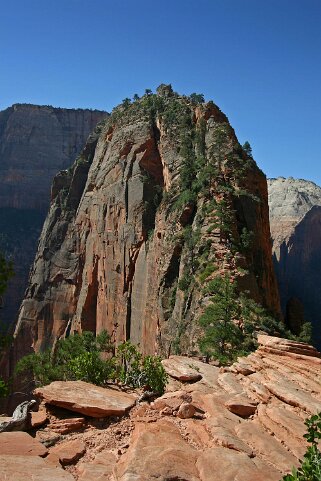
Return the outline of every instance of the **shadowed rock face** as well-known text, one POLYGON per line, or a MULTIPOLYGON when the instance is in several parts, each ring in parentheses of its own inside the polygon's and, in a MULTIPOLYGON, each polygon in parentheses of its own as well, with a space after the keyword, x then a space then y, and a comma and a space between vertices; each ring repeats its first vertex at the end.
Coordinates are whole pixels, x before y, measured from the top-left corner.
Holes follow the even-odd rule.
POLYGON ((321 250, 321 188, 311 182, 300 180, 279 178, 268 180, 269 190, 270 221, 273 244, 273 258, 279 285, 282 308, 292 326, 299 323, 299 317, 303 318, 303 306, 304 310, 304 317, 313 324, 315 340, 320 347, 321 343, 321 250))
POLYGON ((53 183, 51 207, 44 225, 26 296, 22 304, 16 330, 15 357, 19 357, 32 348, 38 350, 52 344, 56 338, 72 332, 90 330, 96 333, 106 328, 117 342, 129 338, 147 353, 171 351, 175 342, 185 353, 197 349, 197 318, 205 301, 202 286, 198 281, 200 273, 208 262, 213 262, 219 273, 230 272, 231 276, 239 279, 241 288, 250 290, 252 297, 275 312, 279 312, 279 300, 272 266, 269 230, 266 179, 253 160, 248 159, 240 147, 225 115, 212 103, 194 107, 185 97, 163 97, 159 108, 160 96, 144 98, 127 109, 119 107, 96 135, 91 136, 80 158, 69 172, 64 171, 56 176, 53 183), (202 130, 205 151, 213 151, 219 128, 225 127, 227 145, 230 155, 222 160, 218 177, 212 179, 210 195, 200 192, 194 205, 176 206, 184 163, 180 126, 176 118, 181 110, 188 114, 191 124, 190 129, 202 130), (231 243, 222 238, 213 209, 208 208, 211 198, 219 202, 223 195, 230 205, 231 225, 234 240, 237 245, 244 227, 253 233, 252 248, 245 253, 233 250, 231 243), (195 280, 194 287, 184 291, 179 282, 186 273, 195 280), (192 248, 186 238, 187 227, 195 238, 192 248), (191 256, 200 260, 193 272, 187 268, 192 263, 191 256), (158 100, 156 110, 149 102, 158 100))
POLYGON ((7 324, 14 321, 26 287, 28 274, 35 254, 40 233, 50 202, 50 189, 53 177, 62 169, 67 169, 78 154, 83 146, 89 134, 106 114, 105 112, 76 109, 63 109, 44 106, 18 104, 0 112, 0 249, 13 259, 15 270, 15 275, 10 284, 4 300, 4 307, 1 312, 1 320, 7 324))

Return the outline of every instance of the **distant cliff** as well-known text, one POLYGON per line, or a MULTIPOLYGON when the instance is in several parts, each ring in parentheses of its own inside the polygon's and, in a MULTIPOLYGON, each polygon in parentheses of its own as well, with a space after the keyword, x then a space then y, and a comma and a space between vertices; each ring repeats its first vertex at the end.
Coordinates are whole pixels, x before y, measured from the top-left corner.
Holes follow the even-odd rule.
POLYGON ((102 118, 106 116, 106 112, 77 109, 68 109, 22 104, 17 104, 0 112, 0 249, 13 259, 15 272, 15 276, 10 283, 0 315, 1 321, 7 323, 14 321, 26 287, 29 270, 35 254, 40 233, 50 202, 50 190, 53 177, 62 169, 67 169, 83 146, 88 135, 102 118))
POLYGON ((107 329, 116 341, 130 339, 141 346, 144 352, 194 352, 197 347, 197 317, 208 301, 202 287, 214 274, 227 272, 238 281, 240 289, 249 291, 252 297, 274 312, 279 314, 279 300, 272 264, 268 211, 266 178, 240 145, 226 117, 213 102, 197 103, 194 99, 177 95, 168 87, 162 86, 155 95, 146 95, 132 104, 124 102, 89 139, 83 151, 71 168, 58 174, 53 181, 51 207, 44 225, 27 292, 22 305, 16 330, 15 357, 19 357, 33 347, 36 351, 52 344, 56 338, 75 331, 89 330, 96 332, 107 329))
POLYGON ((286 178, 268 179, 271 234, 273 242, 273 258, 279 285, 282 308, 288 321, 294 328, 303 316, 313 324, 315 341, 321 347, 321 188, 312 182, 300 179, 286 178))

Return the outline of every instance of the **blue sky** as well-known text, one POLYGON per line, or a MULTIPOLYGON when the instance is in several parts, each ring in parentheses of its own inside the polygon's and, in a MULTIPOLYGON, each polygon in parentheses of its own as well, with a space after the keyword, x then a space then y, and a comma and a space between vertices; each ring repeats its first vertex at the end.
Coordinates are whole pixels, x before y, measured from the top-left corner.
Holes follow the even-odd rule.
POLYGON ((45 104, 64 107, 87 107, 110 110, 125 97, 143 93, 146 87, 154 90, 160 83, 171 83, 176 91, 186 94, 196 91, 203 93, 207 99, 213 99, 228 116, 241 142, 249 140, 258 163, 268 176, 290 176, 310 179, 321 185, 321 60, 321 0, 161 0, 22 0, 0 1, 0 110, 18 102, 45 104))

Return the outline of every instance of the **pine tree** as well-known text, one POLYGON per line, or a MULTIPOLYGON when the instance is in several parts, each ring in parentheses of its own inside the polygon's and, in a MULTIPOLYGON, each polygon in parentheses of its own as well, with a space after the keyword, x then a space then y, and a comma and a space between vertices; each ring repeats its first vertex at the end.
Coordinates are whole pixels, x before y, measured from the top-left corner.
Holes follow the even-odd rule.
POLYGON ((243 334, 241 330, 234 321, 239 317, 240 309, 237 300, 238 298, 234 284, 231 281, 229 275, 223 277, 219 277, 210 282, 208 286, 208 291, 211 295, 210 303, 205 310, 199 321, 204 330, 204 334, 199 343, 202 352, 207 355, 212 356, 221 362, 226 363, 233 360, 239 348, 243 341, 243 334))

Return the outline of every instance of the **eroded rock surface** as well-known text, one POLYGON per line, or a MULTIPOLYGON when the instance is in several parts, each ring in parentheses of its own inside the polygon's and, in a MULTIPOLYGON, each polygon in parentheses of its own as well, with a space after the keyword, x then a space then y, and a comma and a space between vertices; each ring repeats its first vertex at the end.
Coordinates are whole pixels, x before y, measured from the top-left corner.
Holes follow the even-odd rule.
POLYGON ((319 349, 321 345, 321 259, 321 188, 312 182, 300 179, 286 178, 268 179, 271 234, 273 243, 273 258, 279 286, 282 308, 288 323, 294 332, 298 332, 304 319, 312 322, 314 329, 314 337, 319 349))
MULTIPOLYGON (((178 347, 185 353, 196 352, 199 327, 195 321, 206 303, 201 287, 183 288, 184 280, 200 277, 209 262, 217 274, 230 273, 233 278, 238 278, 240 289, 249 291, 254 299, 278 314, 279 302, 271 258, 266 179, 264 175, 242 149, 225 115, 212 102, 196 106, 188 98, 173 94, 147 96, 127 108, 120 106, 95 136, 90 137, 79 162, 69 171, 58 174, 53 182, 51 207, 43 229, 27 292, 22 305, 16 330, 14 358, 26 353, 27 349, 37 351, 53 344, 56 339, 70 332, 90 330, 96 332, 106 329, 117 343, 129 338, 146 353, 161 352, 165 357, 178 347), (206 155, 216 149, 220 133, 224 131, 224 159, 217 160, 219 172, 209 187, 204 187, 193 203, 184 202, 180 207, 176 205, 186 167, 186 153, 182 133, 185 124, 191 139, 197 132, 206 155), (210 204, 210 199, 220 204, 224 195, 228 213, 232 217, 229 235, 225 235, 218 226, 215 205, 210 204), (241 235, 249 231, 252 243, 251 250, 243 249, 241 235), (191 254, 200 264, 197 272, 191 273, 191 254), (238 252, 232 251, 228 236, 233 236, 233 243, 239 246, 238 252), (191 236, 194 240, 192 252, 188 240, 191 236)), ((198 147, 192 144, 190 154, 196 157, 198 147)))
POLYGON ((0 113, 0 251, 4 252, 12 258, 14 263, 15 276, 10 282, 5 297, 1 316, 2 322, 13 323, 17 318, 18 309, 27 285, 28 276, 36 251, 41 230, 50 202, 50 190, 53 178, 62 169, 68 169, 81 150, 88 136, 102 118, 106 116, 105 112, 82 109, 68 109, 22 104, 16 104, 0 113))
MULTIPOLYGON (((298 466, 307 446, 304 436, 306 429, 303 421, 312 414, 321 410, 321 384, 320 377, 321 359, 311 346, 273 337, 259 335, 259 347, 254 353, 223 369, 180 355, 180 367, 197 366, 202 375, 201 380, 178 382, 178 390, 167 392, 152 403, 144 402, 134 406, 122 418, 110 417, 98 419, 87 417, 81 431, 71 432, 57 438, 54 446, 48 446, 49 455, 45 459, 50 469, 63 463, 68 477, 60 479, 86 481, 164 481, 180 479, 191 481, 212 481, 217 478, 221 481, 280 481, 285 473, 291 472, 292 466, 298 466), (231 406, 256 407, 251 412, 231 411, 231 406), (187 417, 178 415, 185 406, 193 406, 187 417)), ((37 431, 37 439, 44 439, 51 426, 70 422, 70 412, 60 409, 59 414, 49 411, 50 425, 37 431)), ((12 473, 15 456, 0 456, 0 467, 12 473)), ((20 472, 20 457, 17 455, 17 476, 20 472)), ((30 464, 27 460, 26 469, 27 474, 30 464)))

